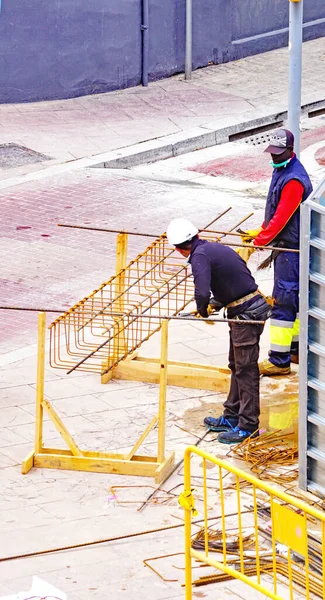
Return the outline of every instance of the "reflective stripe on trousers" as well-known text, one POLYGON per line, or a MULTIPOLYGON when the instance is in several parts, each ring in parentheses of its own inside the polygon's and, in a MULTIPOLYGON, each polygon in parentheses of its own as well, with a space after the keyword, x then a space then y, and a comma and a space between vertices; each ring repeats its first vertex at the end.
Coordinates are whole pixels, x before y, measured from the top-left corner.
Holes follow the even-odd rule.
POLYGON ((299 328, 300 322, 299 317, 293 322, 289 321, 284 321, 276 319, 271 318, 270 323, 270 347, 271 351, 278 352, 289 353, 293 342, 298 342, 299 338, 299 328))
POLYGON ((299 314, 298 314, 293 326, 293 336, 292 341, 294 342, 298 342, 299 340, 300 327, 300 323, 299 314))

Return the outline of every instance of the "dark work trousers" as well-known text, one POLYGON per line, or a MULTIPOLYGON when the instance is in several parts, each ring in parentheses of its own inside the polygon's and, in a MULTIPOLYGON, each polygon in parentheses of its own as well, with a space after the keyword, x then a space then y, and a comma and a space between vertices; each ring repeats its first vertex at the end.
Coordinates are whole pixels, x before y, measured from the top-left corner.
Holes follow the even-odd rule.
POLYGON ((229 367, 231 371, 231 379, 230 388, 226 402, 224 404, 224 418, 234 417, 239 419, 238 425, 241 429, 252 433, 259 428, 260 402, 260 377, 258 365, 260 337, 264 329, 264 325, 247 325, 230 323, 229 367))
POLYGON ((270 323, 270 347, 269 358, 270 362, 279 367, 289 367, 291 360, 290 354, 298 354, 299 324, 299 254, 295 253, 291 253, 281 252, 276 258, 274 262, 274 282, 273 295, 275 302, 272 311, 270 323))

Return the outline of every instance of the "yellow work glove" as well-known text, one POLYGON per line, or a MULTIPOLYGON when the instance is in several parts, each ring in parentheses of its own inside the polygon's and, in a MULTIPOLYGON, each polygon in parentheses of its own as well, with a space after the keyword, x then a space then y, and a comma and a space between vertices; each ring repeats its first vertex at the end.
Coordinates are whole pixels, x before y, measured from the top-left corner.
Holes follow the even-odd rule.
POLYGON ((244 243, 250 243, 263 229, 261 226, 260 228, 253 230, 248 230, 242 233, 241 238, 244 243))
MULTIPOLYGON (((215 325, 213 321, 209 321, 208 318, 203 317, 199 314, 197 310, 196 310, 189 313, 180 313, 180 316, 185 317, 193 317, 204 320, 207 324, 211 325, 215 325)), ((210 304, 207 309, 208 315, 212 314, 212 313, 211 309, 210 304)))
POLYGON ((235 250, 238 255, 247 263, 250 257, 255 251, 256 250, 254 246, 252 245, 248 245, 247 243, 247 247, 238 248, 235 250))
POLYGON ((210 304, 209 304, 207 308, 207 311, 209 316, 213 314, 215 314, 216 311, 214 306, 210 304))
MULTIPOLYGON (((195 316, 196 316, 196 318, 204 320, 204 322, 210 325, 214 325, 214 323, 213 321, 209 321, 208 318, 203 317, 197 312, 195 316)), ((210 304, 207 309, 208 315, 213 314, 211 313, 215 311, 209 312, 209 310, 210 304)))

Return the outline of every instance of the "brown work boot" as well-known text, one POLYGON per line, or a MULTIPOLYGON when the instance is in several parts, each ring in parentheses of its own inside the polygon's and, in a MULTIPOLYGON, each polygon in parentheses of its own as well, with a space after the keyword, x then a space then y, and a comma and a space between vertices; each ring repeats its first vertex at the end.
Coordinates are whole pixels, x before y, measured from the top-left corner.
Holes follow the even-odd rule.
POLYGON ((287 375, 291 373, 291 371, 290 366, 286 367, 279 367, 270 362, 267 358, 264 361, 258 364, 259 368, 260 375, 271 376, 287 375))
POLYGON ((293 363, 299 365, 299 355, 297 354, 291 354, 290 359, 292 364, 293 363))

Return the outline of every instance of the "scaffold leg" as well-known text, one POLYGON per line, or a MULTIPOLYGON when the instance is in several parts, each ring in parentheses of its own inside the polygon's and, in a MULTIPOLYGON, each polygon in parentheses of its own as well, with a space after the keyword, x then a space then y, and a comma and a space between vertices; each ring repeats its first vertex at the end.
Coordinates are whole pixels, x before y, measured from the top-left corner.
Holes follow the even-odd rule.
POLYGON ((165 322, 162 331, 161 356, 159 360, 160 380, 159 408, 158 413, 150 422, 131 450, 126 453, 107 453, 81 450, 48 400, 44 398, 45 339, 46 323, 45 314, 40 312, 38 324, 38 353, 36 399, 35 441, 34 450, 28 454, 22 465, 22 474, 28 473, 32 467, 70 470, 153 477, 158 485, 173 468, 175 457, 174 452, 165 457, 165 424, 166 402, 168 321, 165 322), (69 449, 43 447, 43 413, 44 409, 69 449), (158 422, 158 445, 157 456, 137 455, 137 451, 158 422))
POLYGON ((22 464, 22 473, 25 474, 33 467, 33 461, 34 453, 38 453, 42 450, 43 442, 43 408, 42 403, 44 396, 44 383, 45 361, 45 350, 46 328, 46 314, 42 311, 38 316, 38 349, 37 370, 36 393, 36 408, 35 433, 34 452, 30 452, 22 464))

